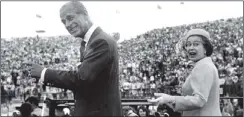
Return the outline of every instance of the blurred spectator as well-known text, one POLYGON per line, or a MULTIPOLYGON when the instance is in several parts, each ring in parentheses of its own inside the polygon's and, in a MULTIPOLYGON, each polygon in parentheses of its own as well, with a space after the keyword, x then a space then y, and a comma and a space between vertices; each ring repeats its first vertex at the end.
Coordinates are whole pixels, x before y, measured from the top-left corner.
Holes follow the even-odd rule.
POLYGON ((138 116, 141 117, 147 117, 148 115, 148 111, 146 107, 144 106, 140 106, 138 109, 138 116))
POLYGON ((3 85, 1 85, 1 104, 6 103, 7 97, 7 91, 5 90, 3 85))
POLYGON ((122 109, 123 113, 123 116, 128 117, 138 117, 138 115, 136 113, 135 109, 131 108, 133 107, 128 106, 124 106, 122 109))
POLYGON ((161 105, 159 105, 157 109, 157 111, 160 116, 167 117, 180 117, 181 115, 181 113, 177 112, 174 111, 169 105, 165 104, 161 105))
POLYGON ((20 112, 22 117, 31 117, 31 114, 33 110, 31 104, 27 103, 23 103, 20 108, 20 112))
MULTIPOLYGON (((32 96, 28 98, 25 102, 31 104, 33 110, 31 114, 34 115, 41 116, 42 112, 42 110, 43 109, 39 108, 39 104, 40 100, 36 97, 32 96)), ((44 110, 44 116, 48 116, 49 115, 49 111, 46 107, 44 110)))
POLYGON ((230 99, 224 99, 224 104, 223 113, 228 115, 229 114, 231 116, 235 115, 234 114, 234 109, 232 103, 231 104, 230 99))
POLYGON ((17 68, 13 68, 13 69, 11 73, 12 80, 16 88, 17 84, 17 78, 19 75, 16 69, 17 68))

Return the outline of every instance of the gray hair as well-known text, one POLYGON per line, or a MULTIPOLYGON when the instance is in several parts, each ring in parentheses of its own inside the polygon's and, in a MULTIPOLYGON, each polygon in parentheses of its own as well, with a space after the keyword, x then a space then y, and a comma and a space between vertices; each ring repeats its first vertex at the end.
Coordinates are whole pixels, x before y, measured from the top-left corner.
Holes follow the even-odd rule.
POLYGON ((88 16, 88 14, 87 10, 83 4, 81 2, 73 0, 74 1, 71 1, 62 6, 62 8, 60 10, 66 7, 71 5, 73 10, 75 11, 75 13, 79 14, 83 14, 88 16))

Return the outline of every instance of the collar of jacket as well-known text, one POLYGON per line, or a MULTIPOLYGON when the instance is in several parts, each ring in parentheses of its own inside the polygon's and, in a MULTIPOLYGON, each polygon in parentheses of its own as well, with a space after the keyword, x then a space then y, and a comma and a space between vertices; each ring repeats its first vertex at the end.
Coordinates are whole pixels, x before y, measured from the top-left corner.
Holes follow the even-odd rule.
POLYGON ((202 59, 195 63, 195 67, 196 66, 200 64, 207 63, 205 62, 209 63, 207 62, 212 62, 212 61, 211 57, 206 57, 202 59))

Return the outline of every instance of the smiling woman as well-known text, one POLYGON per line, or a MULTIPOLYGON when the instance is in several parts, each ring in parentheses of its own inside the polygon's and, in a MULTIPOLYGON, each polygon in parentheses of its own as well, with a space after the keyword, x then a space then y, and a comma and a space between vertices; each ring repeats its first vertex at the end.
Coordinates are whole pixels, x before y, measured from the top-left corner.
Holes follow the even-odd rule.
POLYGON ((189 59, 195 62, 200 61, 198 60, 202 59, 207 56, 207 57, 211 55, 213 51, 213 48, 210 41, 209 42, 210 37, 209 33, 204 30, 200 29, 196 29, 189 31, 189 32, 186 37, 186 43, 184 47, 182 48, 187 52, 188 56, 189 59))
POLYGON ((208 32, 202 29, 191 29, 186 35, 186 43, 184 48, 186 52, 189 59, 195 62, 194 68, 192 70, 190 74, 186 79, 182 86, 182 96, 173 96, 166 94, 162 93, 161 95, 157 94, 158 98, 154 100, 147 100, 154 104, 172 104, 174 109, 177 111, 183 111, 183 116, 221 116, 219 102, 219 78, 218 71, 212 60, 210 56, 212 55, 213 49, 210 40, 210 36, 208 32))

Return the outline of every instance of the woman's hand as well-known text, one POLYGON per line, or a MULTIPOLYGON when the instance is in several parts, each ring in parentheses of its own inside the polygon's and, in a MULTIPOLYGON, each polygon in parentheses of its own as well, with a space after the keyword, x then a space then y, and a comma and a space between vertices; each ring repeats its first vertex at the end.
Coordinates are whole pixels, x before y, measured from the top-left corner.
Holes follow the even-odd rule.
POLYGON ((164 93, 154 93, 154 95, 158 98, 154 99, 148 99, 148 102, 153 104, 154 105, 164 104, 171 103, 175 103, 175 97, 164 93))

